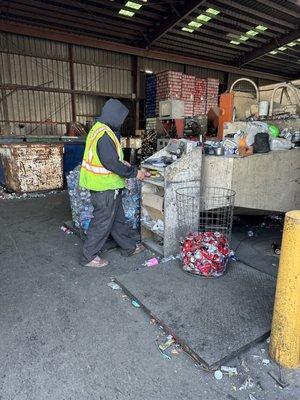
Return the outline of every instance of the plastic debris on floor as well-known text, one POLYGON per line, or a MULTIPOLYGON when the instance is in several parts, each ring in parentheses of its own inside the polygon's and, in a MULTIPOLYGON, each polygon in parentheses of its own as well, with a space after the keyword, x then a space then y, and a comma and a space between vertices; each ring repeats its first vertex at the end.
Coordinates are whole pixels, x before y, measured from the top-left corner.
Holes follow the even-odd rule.
POLYGON ((116 290, 121 290, 121 287, 116 283, 112 281, 107 284, 111 289, 116 290))
POLYGON ((255 384, 253 378, 249 377, 247 377, 247 378, 239 388, 239 390, 244 390, 251 389, 255 387, 255 384))
POLYGON ((54 190, 46 192, 31 192, 19 194, 17 193, 13 193, 7 192, 3 186, 0 186, 0 200, 16 200, 14 199, 21 200, 27 200, 35 198, 45 198, 48 196, 54 195, 60 192, 59 190, 54 190))
POLYGON ((73 232, 71 230, 64 226, 61 226, 61 230, 67 235, 70 235, 71 234, 72 236, 73 232))

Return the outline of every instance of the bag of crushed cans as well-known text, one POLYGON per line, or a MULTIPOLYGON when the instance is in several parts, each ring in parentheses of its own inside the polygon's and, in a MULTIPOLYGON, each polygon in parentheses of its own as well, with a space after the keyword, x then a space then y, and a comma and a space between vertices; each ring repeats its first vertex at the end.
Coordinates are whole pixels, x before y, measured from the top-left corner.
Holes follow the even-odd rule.
POLYGON ((223 275, 226 269, 227 263, 231 253, 227 238, 219 232, 214 232, 208 231, 201 233, 196 232, 188 235, 182 243, 181 254, 183 265, 183 270, 190 273, 206 277, 217 277, 223 275))

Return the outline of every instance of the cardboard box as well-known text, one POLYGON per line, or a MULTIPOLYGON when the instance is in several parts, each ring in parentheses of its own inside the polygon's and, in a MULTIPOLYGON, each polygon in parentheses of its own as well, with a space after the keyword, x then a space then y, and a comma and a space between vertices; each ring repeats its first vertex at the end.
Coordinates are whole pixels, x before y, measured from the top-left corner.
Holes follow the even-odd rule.
POLYGON ((163 205, 164 199, 163 197, 156 194, 150 193, 144 193, 142 194, 143 200, 143 205, 147 207, 149 207, 162 213, 163 213, 164 203, 163 205))

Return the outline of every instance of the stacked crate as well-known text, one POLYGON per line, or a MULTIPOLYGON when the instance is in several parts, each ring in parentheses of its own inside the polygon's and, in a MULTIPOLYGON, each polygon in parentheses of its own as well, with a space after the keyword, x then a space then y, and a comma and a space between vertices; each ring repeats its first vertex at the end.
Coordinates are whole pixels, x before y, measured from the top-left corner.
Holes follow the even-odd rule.
POLYGON ((193 116, 194 114, 194 106, 195 84, 195 80, 196 80, 195 76, 182 74, 182 85, 181 98, 184 102, 184 115, 187 116, 193 116))
POLYGON ((146 114, 146 118, 150 118, 155 116, 156 114, 156 94, 157 86, 156 79, 157 81, 156 75, 152 74, 154 75, 147 75, 146 78, 146 108, 145 112, 146 114))
POLYGON ((159 114, 159 102, 168 99, 176 99, 184 101, 185 105, 185 116, 191 116, 205 114, 210 110, 210 108, 218 106, 218 100, 219 80, 212 78, 197 78, 191 75, 186 75, 180 72, 172 71, 159 72, 157 75, 151 75, 146 78, 146 117, 152 117, 159 114))
POLYGON ((157 80, 156 103, 156 112, 158 115, 159 105, 159 101, 170 99, 181 99, 182 81, 182 73, 174 71, 164 71, 156 75, 157 80))
POLYGON ((198 115, 207 113, 206 112, 206 99, 207 83, 206 79, 196 78, 195 81, 195 85, 194 106, 194 115, 198 115))
POLYGON ((219 80, 217 79, 211 78, 207 78, 207 96, 206 109, 206 113, 213 107, 217 107, 218 105, 218 98, 219 84, 219 80))

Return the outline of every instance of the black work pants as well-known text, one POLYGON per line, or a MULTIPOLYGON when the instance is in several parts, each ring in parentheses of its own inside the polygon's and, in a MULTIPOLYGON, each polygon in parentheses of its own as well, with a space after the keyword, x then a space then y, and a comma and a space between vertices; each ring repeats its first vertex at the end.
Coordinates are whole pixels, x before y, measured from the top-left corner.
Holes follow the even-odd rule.
POLYGON ((135 250, 136 242, 130 235, 130 231, 126 222, 122 202, 122 190, 108 190, 101 192, 91 192, 91 201, 94 208, 93 217, 87 232, 87 237, 84 243, 81 263, 85 264, 93 260, 99 253, 102 249, 110 234, 115 241, 123 250, 123 254, 130 254, 135 250))

